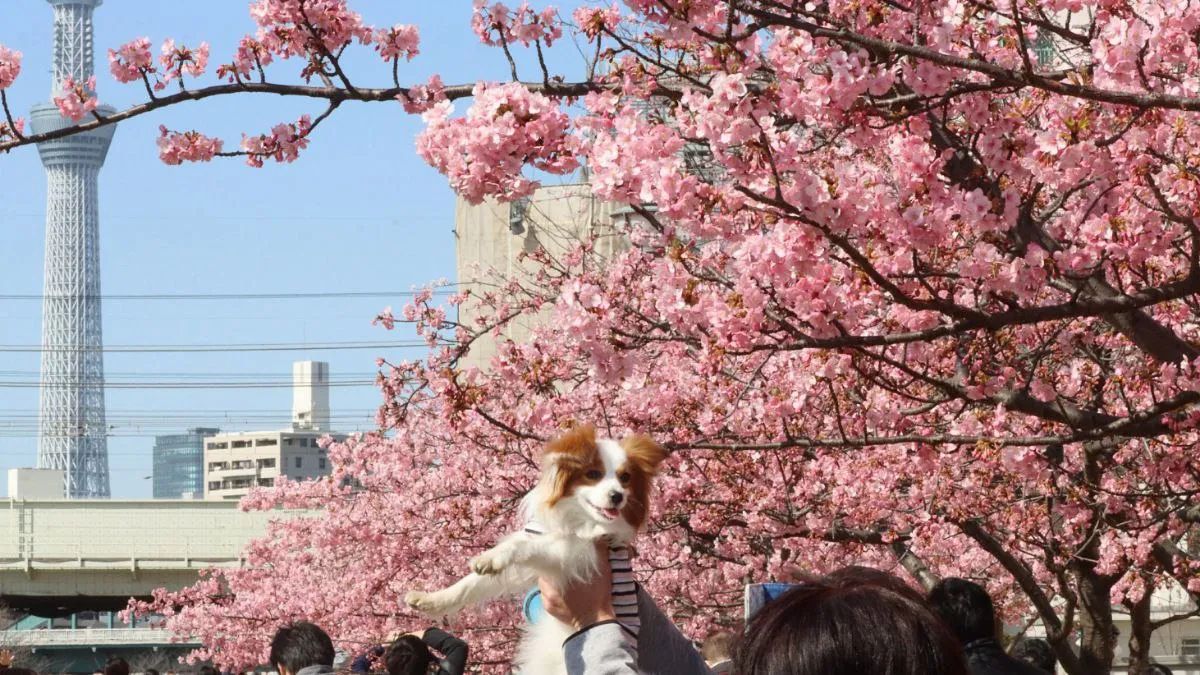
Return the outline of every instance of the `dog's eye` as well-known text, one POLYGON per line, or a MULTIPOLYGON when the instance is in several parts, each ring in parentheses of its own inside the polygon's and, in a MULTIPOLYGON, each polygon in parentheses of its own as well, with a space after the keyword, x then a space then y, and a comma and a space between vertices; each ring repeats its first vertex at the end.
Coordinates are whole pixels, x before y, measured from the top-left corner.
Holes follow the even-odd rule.
POLYGON ((626 472, 622 472, 618 477, 619 481, 623 484, 628 483, 631 478, 630 474, 626 472))
POLYGON ((585 475, 587 479, 592 480, 599 480, 603 477, 603 473, 598 470, 589 470, 585 475))

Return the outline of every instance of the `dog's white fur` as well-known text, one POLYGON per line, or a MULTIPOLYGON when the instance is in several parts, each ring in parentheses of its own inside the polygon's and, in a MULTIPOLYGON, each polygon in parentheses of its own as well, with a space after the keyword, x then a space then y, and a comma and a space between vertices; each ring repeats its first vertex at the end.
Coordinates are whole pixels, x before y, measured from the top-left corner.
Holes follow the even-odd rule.
MULTIPOLYGON (((646 500, 648 495, 634 495, 618 477, 618 470, 626 463, 627 453, 620 443, 609 439, 597 439, 596 443, 604 468, 603 478, 593 484, 576 486, 572 493, 549 505, 556 478, 557 457, 553 454, 545 455, 540 483, 524 498, 523 511, 527 522, 532 519, 543 526, 545 534, 534 534, 524 531, 508 535, 492 548, 470 560, 472 572, 449 587, 433 592, 410 591, 404 598, 407 605, 427 615, 441 617, 452 615, 464 608, 502 596, 523 593, 536 584, 540 576, 554 581, 560 589, 572 580, 588 580, 598 569, 596 541, 603 538, 616 547, 630 544, 637 531, 625 518, 623 511, 616 517, 606 516, 603 511, 613 493, 622 494, 622 505, 631 499, 646 500)), ((573 628, 547 615, 528 628, 516 656, 519 672, 552 675, 566 673, 561 644, 573 633, 573 628)))

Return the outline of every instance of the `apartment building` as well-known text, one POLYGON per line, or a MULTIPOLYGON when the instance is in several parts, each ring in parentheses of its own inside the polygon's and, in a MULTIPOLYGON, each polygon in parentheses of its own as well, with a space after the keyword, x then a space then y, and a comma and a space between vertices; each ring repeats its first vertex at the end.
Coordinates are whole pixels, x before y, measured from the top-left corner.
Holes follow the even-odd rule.
POLYGON ((204 438, 204 495, 206 499, 238 499, 247 494, 252 487, 272 487, 281 475, 293 480, 312 480, 331 474, 327 452, 319 446, 318 440, 328 435, 336 441, 344 440, 347 436, 330 432, 329 373, 327 362, 303 361, 293 364, 293 402, 291 428, 281 430, 249 431, 219 433, 204 438))
POLYGON ((312 480, 328 475, 331 471, 326 451, 317 444, 320 437, 329 436, 340 441, 346 436, 317 430, 279 430, 268 431, 224 433, 205 438, 205 499, 237 499, 247 494, 253 486, 271 487, 281 475, 293 480, 312 480))

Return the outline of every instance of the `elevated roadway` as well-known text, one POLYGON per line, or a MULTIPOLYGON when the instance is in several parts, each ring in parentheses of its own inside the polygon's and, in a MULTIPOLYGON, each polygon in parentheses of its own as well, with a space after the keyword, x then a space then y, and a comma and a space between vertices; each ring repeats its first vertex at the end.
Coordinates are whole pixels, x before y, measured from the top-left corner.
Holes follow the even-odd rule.
POLYGON ((50 617, 85 610, 109 610, 123 608, 130 597, 146 597, 156 588, 178 589, 195 582, 201 568, 234 568, 245 564, 240 552, 248 541, 265 533, 269 521, 303 514, 289 511, 241 512, 236 502, 195 500, 0 500, 0 602, 12 611, 50 617))

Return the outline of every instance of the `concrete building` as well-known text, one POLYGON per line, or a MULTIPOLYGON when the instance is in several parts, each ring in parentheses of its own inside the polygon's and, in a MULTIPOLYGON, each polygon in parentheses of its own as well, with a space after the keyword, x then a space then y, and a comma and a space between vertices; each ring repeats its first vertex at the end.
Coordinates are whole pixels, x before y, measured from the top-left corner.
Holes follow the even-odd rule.
POLYGON ((240 499, 253 487, 271 487, 280 475, 295 480, 312 480, 329 474, 331 470, 326 452, 317 444, 320 438, 330 436, 335 440, 344 440, 346 435, 330 433, 329 370, 326 362, 304 361, 293 364, 293 405, 291 429, 280 430, 217 433, 205 438, 203 446, 203 493, 206 499, 240 499))
POLYGON ((346 436, 320 431, 283 430, 279 431, 238 432, 219 434, 206 438, 204 447, 205 485, 205 499, 238 499, 247 494, 252 487, 271 487, 279 476, 285 476, 293 480, 312 480, 331 473, 326 451, 318 446, 318 439, 330 435, 336 440, 343 440, 346 436))
POLYGON ((13 500, 31 500, 60 499, 64 498, 65 471, 53 469, 15 468, 8 471, 8 499, 13 500))
MULTIPOLYGON (((596 238, 595 256, 610 257, 627 246, 621 213, 611 205, 596 198, 586 182, 542 187, 529 198, 509 203, 488 201, 474 206, 459 198, 456 205, 455 227, 456 239, 456 269, 460 289, 472 291, 472 298, 459 307, 459 320, 471 328, 476 328, 481 314, 485 314, 476 298, 503 282, 514 280, 533 285, 538 264, 524 257, 539 250, 558 259, 585 241, 596 238)), ((547 313, 534 318, 511 322, 502 330, 500 338, 490 337, 475 341, 466 365, 485 367, 496 351, 497 339, 519 341, 527 338, 532 327, 550 319, 547 313)))
POLYGON ((316 361, 302 361, 293 363, 293 399, 292 416, 293 424, 296 428, 315 430, 328 430, 330 422, 329 387, 329 374, 328 363, 316 361))

